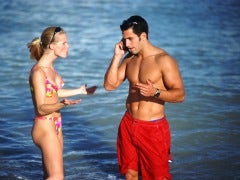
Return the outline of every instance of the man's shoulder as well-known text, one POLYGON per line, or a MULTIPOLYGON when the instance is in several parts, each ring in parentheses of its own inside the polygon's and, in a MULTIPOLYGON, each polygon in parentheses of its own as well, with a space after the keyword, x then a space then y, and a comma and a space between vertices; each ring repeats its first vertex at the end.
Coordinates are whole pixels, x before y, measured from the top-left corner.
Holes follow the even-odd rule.
POLYGON ((158 53, 155 55, 155 59, 157 62, 161 62, 172 61, 173 60, 174 62, 174 58, 168 53, 164 50, 160 49, 159 49, 158 53))
POLYGON ((128 55, 127 53, 123 59, 124 59, 124 62, 128 62, 132 60, 135 56, 136 55, 134 55, 129 52, 128 55))

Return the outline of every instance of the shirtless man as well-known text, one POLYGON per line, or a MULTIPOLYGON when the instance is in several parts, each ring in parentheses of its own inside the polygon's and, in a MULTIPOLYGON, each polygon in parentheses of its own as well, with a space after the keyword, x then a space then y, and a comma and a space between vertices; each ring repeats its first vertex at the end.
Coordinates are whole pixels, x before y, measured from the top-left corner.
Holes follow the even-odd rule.
POLYGON ((116 90, 126 78, 129 82, 129 93, 126 102, 126 111, 120 123, 118 131, 117 150, 120 173, 125 175, 126 180, 136 179, 140 176, 145 180, 156 180, 171 179, 168 163, 170 159, 170 132, 164 109, 165 102, 175 103, 183 101, 185 94, 184 87, 180 72, 176 61, 168 54, 164 50, 152 45, 148 38, 148 24, 141 16, 133 16, 124 21, 120 27, 123 39, 115 45, 114 55, 105 75, 104 82, 104 88, 109 91, 116 90))

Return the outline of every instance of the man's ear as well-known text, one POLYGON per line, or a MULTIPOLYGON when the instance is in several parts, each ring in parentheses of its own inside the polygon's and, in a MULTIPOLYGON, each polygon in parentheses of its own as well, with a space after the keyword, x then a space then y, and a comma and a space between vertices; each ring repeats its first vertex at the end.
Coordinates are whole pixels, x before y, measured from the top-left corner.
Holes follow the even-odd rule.
POLYGON ((142 40, 146 40, 147 38, 147 34, 144 32, 142 32, 140 36, 140 37, 142 40))

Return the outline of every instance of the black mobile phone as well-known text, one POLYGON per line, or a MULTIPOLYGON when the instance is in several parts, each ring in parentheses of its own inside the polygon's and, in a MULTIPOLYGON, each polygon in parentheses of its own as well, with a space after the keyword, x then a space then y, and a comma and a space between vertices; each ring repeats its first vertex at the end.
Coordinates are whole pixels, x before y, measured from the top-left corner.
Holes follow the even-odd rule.
POLYGON ((124 51, 128 51, 128 48, 126 46, 126 41, 123 37, 121 40, 123 43, 123 49, 124 51))

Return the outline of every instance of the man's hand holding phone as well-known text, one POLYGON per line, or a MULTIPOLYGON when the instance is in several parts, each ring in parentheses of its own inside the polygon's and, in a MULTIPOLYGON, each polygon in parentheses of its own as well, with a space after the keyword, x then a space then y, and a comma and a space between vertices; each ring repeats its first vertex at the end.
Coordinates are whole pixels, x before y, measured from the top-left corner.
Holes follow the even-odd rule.
POLYGON ((123 37, 121 40, 122 44, 122 50, 126 51, 125 52, 125 54, 128 50, 128 48, 126 46, 126 41, 123 37))
POLYGON ((115 56, 121 56, 122 57, 128 50, 125 44, 125 40, 124 39, 120 39, 122 40, 120 41, 115 45, 115 49, 114 52, 115 56))

